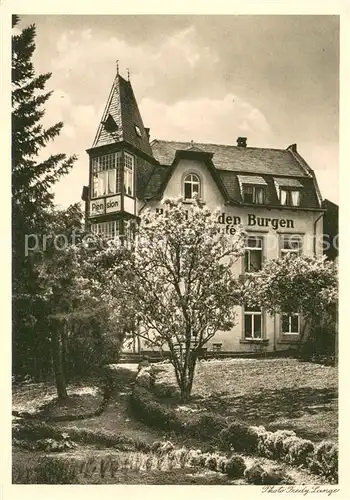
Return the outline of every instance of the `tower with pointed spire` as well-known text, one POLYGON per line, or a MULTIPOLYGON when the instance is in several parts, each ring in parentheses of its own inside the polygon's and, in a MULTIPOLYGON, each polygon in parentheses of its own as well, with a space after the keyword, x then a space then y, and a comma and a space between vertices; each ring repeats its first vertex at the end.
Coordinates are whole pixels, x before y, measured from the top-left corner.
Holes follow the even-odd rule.
POLYGON ((87 150, 89 157, 89 186, 84 187, 83 196, 86 206, 86 214, 87 226, 95 233, 111 237, 119 235, 123 236, 126 232, 126 221, 137 217, 140 194, 143 187, 143 179, 149 176, 152 171, 155 162, 149 140, 149 129, 145 128, 139 111, 130 80, 125 80, 119 73, 119 65, 117 60, 117 70, 108 99, 91 148, 87 150))

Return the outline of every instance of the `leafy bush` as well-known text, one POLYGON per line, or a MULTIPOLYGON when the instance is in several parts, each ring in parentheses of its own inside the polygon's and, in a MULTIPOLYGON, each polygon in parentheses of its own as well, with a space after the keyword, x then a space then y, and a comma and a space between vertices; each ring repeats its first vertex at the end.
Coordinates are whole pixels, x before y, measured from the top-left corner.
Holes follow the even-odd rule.
MULTIPOLYGON (((221 416, 211 412, 203 412, 198 415, 199 420, 198 424, 200 431, 201 437, 210 437, 217 436, 219 432, 221 432, 227 425, 226 420, 221 416)), ((194 425, 190 426, 194 428, 194 425)))
POLYGON ((310 470, 315 473, 323 475, 323 476, 336 482, 338 481, 338 447, 335 443, 328 441, 323 441, 316 446, 313 457, 310 460, 310 470))
POLYGON ((73 427, 66 428, 64 432, 55 426, 39 422, 27 422, 13 428, 13 434, 14 444, 19 441, 33 442, 50 439, 57 441, 66 440, 88 444, 97 444, 106 447, 116 447, 120 450, 128 451, 137 450, 147 451, 150 447, 147 443, 138 438, 134 439, 128 436, 121 435, 106 431, 100 431, 83 429, 78 427, 73 427))
POLYGON ((226 462, 225 467, 225 471, 227 475, 231 478, 239 478, 243 476, 246 467, 245 464, 244 460, 241 456, 237 455, 232 455, 226 462))
POLYGON ((279 430, 275 432, 266 431, 263 427, 253 427, 254 430, 258 438, 257 451, 259 454, 275 460, 282 460, 293 465, 303 465, 307 466, 314 450, 314 446, 311 441, 303 439, 297 437, 294 431, 288 430, 279 430))
POLYGON ((261 454, 269 458, 282 459, 288 452, 288 447, 286 447, 286 443, 288 443, 289 438, 293 438, 297 436, 294 431, 286 430, 277 430, 276 432, 260 431, 259 437, 260 443, 260 449, 261 454))
POLYGON ((285 441, 284 445, 287 452, 284 458, 286 462, 292 465, 307 465, 310 457, 314 451, 314 446, 312 442, 308 440, 303 439, 296 437, 291 437, 285 441))
POLYGON ((205 467, 209 469, 210 470, 216 471, 217 469, 217 457, 212 455, 210 455, 206 458, 205 463, 205 467))
POLYGON ((76 443, 75 443, 65 437, 59 440, 48 438, 33 441, 25 440, 19 440, 14 437, 13 444, 25 449, 33 451, 37 451, 40 450, 48 452, 61 452, 70 450, 76 447, 76 443))
POLYGON ((227 428, 223 429, 220 433, 219 438, 222 444, 226 447, 233 447, 237 451, 243 451, 250 452, 254 451, 257 447, 258 443, 258 436, 253 428, 240 423, 231 423, 227 428))

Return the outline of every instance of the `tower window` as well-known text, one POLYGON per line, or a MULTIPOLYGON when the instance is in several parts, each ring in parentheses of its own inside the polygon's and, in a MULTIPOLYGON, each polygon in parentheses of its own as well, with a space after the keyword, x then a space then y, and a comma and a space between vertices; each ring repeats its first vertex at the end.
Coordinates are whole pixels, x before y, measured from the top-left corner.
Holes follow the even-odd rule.
POLYGON ((93 224, 91 226, 91 232, 99 236, 101 236, 108 239, 113 239, 119 236, 120 232, 120 222, 119 220, 115 220, 113 221, 104 222, 93 224))
POLYGON ((190 174, 185 177, 184 184, 184 199, 187 200, 191 200, 193 199, 195 195, 201 196, 201 189, 200 181, 199 177, 195 174, 190 174))
POLYGON ((119 193, 121 190, 121 151, 109 154, 92 158, 92 198, 96 198, 96 197, 119 193))
POLYGON ((110 133, 114 132, 118 130, 118 126, 113 117, 109 114, 107 118, 104 122, 102 122, 106 131, 109 133, 110 133))
POLYGON ((134 196, 134 156, 126 152, 124 154, 125 161, 124 178, 124 193, 130 196, 134 196))

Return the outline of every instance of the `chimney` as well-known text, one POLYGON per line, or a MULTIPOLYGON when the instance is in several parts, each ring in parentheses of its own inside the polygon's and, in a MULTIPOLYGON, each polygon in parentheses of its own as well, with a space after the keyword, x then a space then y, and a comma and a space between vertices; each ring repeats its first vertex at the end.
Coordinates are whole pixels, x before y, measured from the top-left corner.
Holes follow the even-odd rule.
POLYGON ((237 140, 237 147, 244 147, 244 149, 247 145, 247 138, 245 137, 238 137, 237 140))
POLYGON ((148 140, 150 140, 150 128, 146 127, 145 126, 145 130, 148 140))

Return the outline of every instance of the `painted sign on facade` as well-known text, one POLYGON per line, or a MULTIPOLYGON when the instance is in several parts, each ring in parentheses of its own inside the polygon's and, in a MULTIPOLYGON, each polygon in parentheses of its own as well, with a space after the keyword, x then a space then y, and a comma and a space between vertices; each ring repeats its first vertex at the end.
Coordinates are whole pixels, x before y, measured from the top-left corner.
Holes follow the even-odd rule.
POLYGON ((108 214, 110 213, 119 212, 121 208, 120 195, 115 195, 115 196, 93 200, 90 201, 89 212, 90 216, 102 215, 106 213, 108 214))

